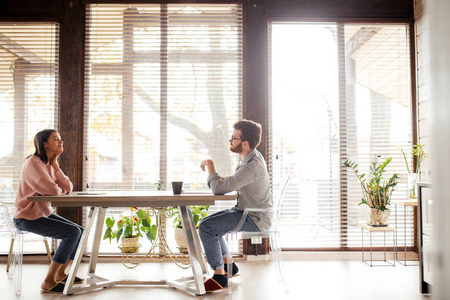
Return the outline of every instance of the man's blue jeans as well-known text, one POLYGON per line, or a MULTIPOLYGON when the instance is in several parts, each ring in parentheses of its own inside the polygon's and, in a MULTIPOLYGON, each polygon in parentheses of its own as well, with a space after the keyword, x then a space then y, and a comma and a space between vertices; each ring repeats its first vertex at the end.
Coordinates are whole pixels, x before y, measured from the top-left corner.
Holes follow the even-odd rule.
POLYGON ((47 217, 42 217, 35 220, 17 219, 13 219, 15 225, 19 230, 34 233, 39 235, 56 239, 61 239, 61 242, 52 260, 57 263, 64 264, 69 260, 73 260, 77 249, 77 247, 83 231, 83 227, 64 218, 56 214, 53 213, 47 217))
MULTIPOLYGON (((223 259, 228 253, 227 245, 223 237, 226 233, 234 229, 239 222, 243 214, 243 211, 232 208, 233 209, 222 210, 204 218, 202 220, 199 226, 199 234, 203 245, 207 260, 212 269, 212 270, 216 270, 224 268, 223 259)), ((240 231, 245 231, 256 232, 260 230, 251 218, 248 215, 240 231)))

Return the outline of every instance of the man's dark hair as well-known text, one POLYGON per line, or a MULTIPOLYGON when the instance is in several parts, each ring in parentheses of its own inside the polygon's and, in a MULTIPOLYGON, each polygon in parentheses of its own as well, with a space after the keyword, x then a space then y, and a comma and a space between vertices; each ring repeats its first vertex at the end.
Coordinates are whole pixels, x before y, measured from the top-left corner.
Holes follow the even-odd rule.
POLYGON ((240 121, 237 121, 233 126, 234 129, 239 130, 241 131, 241 135, 240 137, 242 141, 248 141, 250 149, 254 149, 261 143, 262 128, 260 124, 256 122, 250 120, 246 120, 244 119, 240 121))

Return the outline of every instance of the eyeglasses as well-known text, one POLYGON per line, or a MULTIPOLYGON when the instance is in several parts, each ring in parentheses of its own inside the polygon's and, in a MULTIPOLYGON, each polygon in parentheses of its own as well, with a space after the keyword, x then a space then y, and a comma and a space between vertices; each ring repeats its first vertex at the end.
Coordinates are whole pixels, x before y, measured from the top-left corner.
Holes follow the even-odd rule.
POLYGON ((242 139, 236 138, 233 136, 232 135, 230 139, 234 141, 234 140, 238 140, 242 141, 242 139))

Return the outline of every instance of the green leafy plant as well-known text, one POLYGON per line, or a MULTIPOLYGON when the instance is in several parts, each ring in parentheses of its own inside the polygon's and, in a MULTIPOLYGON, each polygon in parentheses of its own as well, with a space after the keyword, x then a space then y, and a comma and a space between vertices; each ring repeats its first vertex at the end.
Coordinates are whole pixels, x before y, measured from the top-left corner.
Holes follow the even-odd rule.
POLYGON ((382 211, 384 211, 390 203, 391 197, 396 185, 397 185, 399 177, 398 173, 394 173, 389 179, 389 181, 383 180, 383 175, 386 171, 386 167, 392 161, 392 157, 387 158, 384 162, 380 163, 378 159, 382 156, 375 155, 370 165, 370 172, 371 178, 366 180, 365 173, 359 174, 358 164, 348 159, 342 162, 343 165, 352 169, 359 180, 362 190, 363 196, 359 205, 364 204, 368 205, 371 208, 376 208, 382 211))
MULTIPOLYGON (((196 206, 190 206, 195 226, 197 228, 201 219, 202 219, 208 215, 209 205, 200 205, 196 206)), ((182 226, 181 220, 179 212, 178 207, 171 207, 170 209, 172 212, 172 216, 174 216, 173 223, 175 228, 176 227, 181 228, 182 226)))
POLYGON ((400 149, 403 155, 404 160, 407 168, 408 174, 414 173, 419 173, 421 162, 428 157, 428 155, 423 149, 424 145, 418 144, 412 146, 411 152, 413 156, 417 156, 417 161, 416 168, 415 172, 411 172, 412 168, 412 165, 410 169, 407 159, 405 151, 401 148, 400 149))
POLYGON ((165 182, 160 180, 158 180, 155 184, 157 190, 160 191, 164 190, 165 188, 165 182))
POLYGON ((154 240, 156 233, 156 225, 151 225, 151 220, 149 215, 146 210, 135 207, 130 207, 130 216, 124 216, 117 220, 113 216, 113 218, 108 217, 105 221, 107 227, 102 240, 109 239, 110 243, 112 239, 116 238, 118 243, 121 237, 126 238, 139 236, 140 237, 146 236, 150 241, 154 240))

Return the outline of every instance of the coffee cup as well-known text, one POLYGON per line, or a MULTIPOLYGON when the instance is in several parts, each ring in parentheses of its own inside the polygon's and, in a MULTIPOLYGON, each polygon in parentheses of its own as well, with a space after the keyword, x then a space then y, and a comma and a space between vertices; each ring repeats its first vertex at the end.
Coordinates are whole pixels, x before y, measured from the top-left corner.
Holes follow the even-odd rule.
POLYGON ((181 194, 182 191, 183 181, 172 181, 172 186, 173 194, 175 194, 176 195, 181 194))

